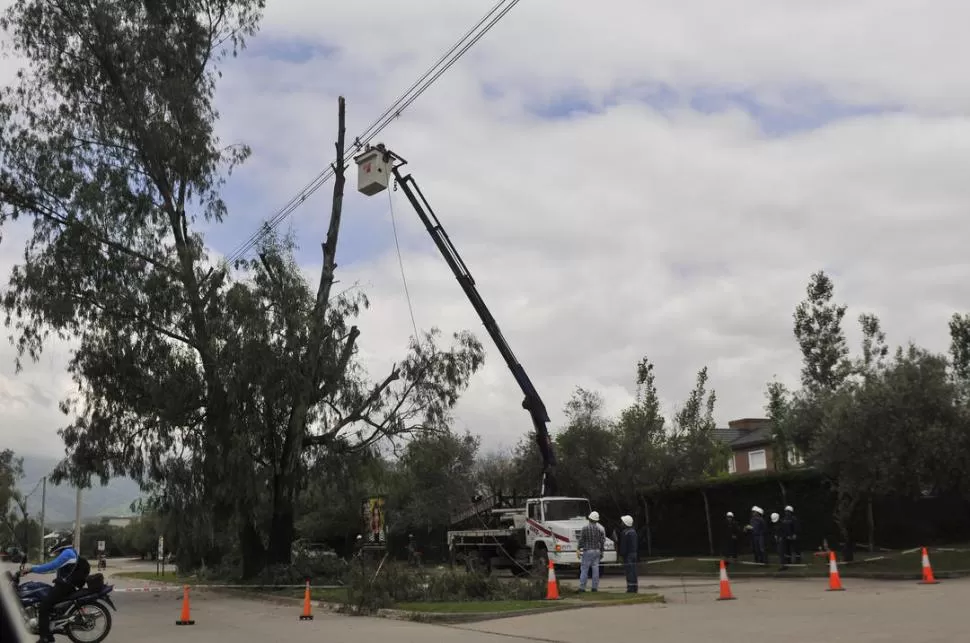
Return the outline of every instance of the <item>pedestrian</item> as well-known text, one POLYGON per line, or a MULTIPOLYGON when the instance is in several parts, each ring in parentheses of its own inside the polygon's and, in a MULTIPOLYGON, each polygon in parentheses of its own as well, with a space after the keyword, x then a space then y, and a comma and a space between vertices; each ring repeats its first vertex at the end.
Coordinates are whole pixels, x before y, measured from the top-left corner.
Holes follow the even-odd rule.
POLYGON ((763 515, 763 510, 757 506, 753 506, 751 510, 751 516, 750 521, 745 530, 749 532, 750 536, 754 562, 762 564, 766 563, 765 550, 765 535, 766 527, 763 515))
POLYGON ((638 593, 638 588, 637 566, 638 562, 638 536, 636 531, 633 527, 633 518, 627 514, 621 517, 624 528, 619 537, 619 554, 622 559, 626 576, 627 588, 627 593, 638 593))
POLYGON ((741 533, 741 526, 735 519, 733 512, 729 511, 726 514, 726 520, 723 539, 723 558, 737 563, 739 555, 739 541, 741 533))
POLYGON ((789 558, 790 564, 800 564, 802 556, 801 551, 800 542, 798 538, 800 529, 800 523, 791 505, 787 505, 784 510, 784 516, 783 520, 788 522, 787 532, 788 536, 786 546, 786 552, 789 558))
POLYGON ((591 591, 598 592, 600 569, 600 563, 605 545, 605 530, 599 523, 600 517, 597 511, 592 511, 588 516, 588 523, 581 529, 578 542, 578 553, 580 557, 581 564, 579 584, 579 592, 585 592, 587 580, 591 575, 591 591))

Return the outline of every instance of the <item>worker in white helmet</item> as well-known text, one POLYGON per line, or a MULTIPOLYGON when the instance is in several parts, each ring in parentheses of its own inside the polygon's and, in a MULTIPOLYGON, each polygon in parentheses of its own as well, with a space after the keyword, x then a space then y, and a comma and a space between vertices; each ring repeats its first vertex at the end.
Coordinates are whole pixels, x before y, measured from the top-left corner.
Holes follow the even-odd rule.
POLYGON ((631 515, 625 515, 621 517, 623 528, 619 536, 619 554, 623 562, 627 585, 627 593, 638 593, 638 577, 637 573, 638 555, 638 536, 636 531, 633 526, 634 521, 631 515))
POLYGON ((729 510, 726 514, 726 518, 723 541, 723 557, 726 562, 732 561, 737 563, 739 555, 740 536, 742 532, 741 526, 735 519, 735 514, 729 510))
POLYGON ((588 517, 588 522, 580 532, 578 543, 578 552, 581 563, 579 585, 579 592, 585 592, 587 581, 591 577, 592 592, 598 591, 600 566, 603 551, 605 547, 605 530, 599 525, 600 517, 597 511, 592 511, 588 517))
POLYGON ((770 516, 770 523, 769 527, 770 535, 769 539, 774 545, 775 550, 779 558, 779 562, 780 570, 787 570, 785 550, 786 551, 787 536, 784 526, 780 521, 781 515, 774 511, 770 516))
POLYGON ((785 526, 786 538, 786 555, 789 563, 793 564, 797 564, 801 562, 801 549, 798 537, 800 524, 791 505, 787 505, 784 509, 784 514, 781 520, 785 526))
POLYGON ((751 510, 751 518, 749 523, 745 528, 750 534, 754 562, 762 564, 766 563, 765 550, 765 537, 766 527, 763 515, 763 509, 757 506, 753 506, 751 510))

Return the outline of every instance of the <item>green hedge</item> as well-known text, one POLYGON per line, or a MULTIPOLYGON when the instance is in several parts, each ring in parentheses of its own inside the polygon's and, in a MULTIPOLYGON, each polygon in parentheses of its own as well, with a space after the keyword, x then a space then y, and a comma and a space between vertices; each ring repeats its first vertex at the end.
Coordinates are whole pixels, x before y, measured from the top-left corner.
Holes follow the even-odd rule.
MULTIPOLYGON (((833 547, 841 541, 834 519, 835 497, 823 476, 809 468, 782 472, 754 473, 723 477, 703 482, 678 485, 668 491, 650 490, 645 493, 650 505, 651 531, 654 555, 689 555, 710 553, 703 491, 707 496, 716 554, 722 549, 726 511, 733 511, 737 519, 746 524, 753 504, 764 508, 766 520, 772 512, 781 513, 786 504, 793 505, 801 524, 801 541, 805 551, 819 548, 825 538, 833 547)), ((970 505, 957 496, 944 495, 919 499, 891 496, 874 499, 873 506, 876 546, 893 548, 970 541, 970 505)), ((646 552, 645 517, 643 508, 617 508, 607 499, 593 499, 595 505, 605 517, 608 527, 616 526, 620 515, 627 512, 635 516, 641 533, 641 552, 646 552)), ((852 522, 852 540, 857 544, 866 543, 868 536, 866 504, 860 503, 852 522)))

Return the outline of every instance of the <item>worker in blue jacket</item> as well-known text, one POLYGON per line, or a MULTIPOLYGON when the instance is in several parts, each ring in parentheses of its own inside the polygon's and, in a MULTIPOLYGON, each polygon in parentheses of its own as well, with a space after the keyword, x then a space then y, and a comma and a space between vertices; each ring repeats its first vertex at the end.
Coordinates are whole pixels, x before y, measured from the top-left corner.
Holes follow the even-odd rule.
POLYGON ((623 563, 626 577, 628 593, 638 593, 638 575, 637 571, 638 557, 638 536, 636 531, 633 527, 633 518, 627 515, 620 517, 624 527, 619 537, 619 554, 623 563))
POLYGON ((52 608, 85 585, 90 569, 89 563, 77 553, 69 539, 61 537, 57 540, 49 550, 54 559, 41 565, 25 565, 22 573, 50 574, 54 573, 55 577, 51 590, 38 606, 39 643, 53 643, 54 639, 50 629, 50 619, 52 608))

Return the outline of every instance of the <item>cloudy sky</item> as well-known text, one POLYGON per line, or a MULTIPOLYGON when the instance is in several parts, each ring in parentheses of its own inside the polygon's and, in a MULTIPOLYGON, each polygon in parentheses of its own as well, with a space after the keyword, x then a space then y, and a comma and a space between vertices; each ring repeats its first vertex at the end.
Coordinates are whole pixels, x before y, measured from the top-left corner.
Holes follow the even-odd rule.
MULTIPOLYGON (((467 262, 485 298, 550 409, 554 429, 562 420, 561 408, 575 385, 598 390, 615 411, 632 400, 635 363, 646 354, 656 363, 659 386, 669 412, 687 397, 697 370, 707 364, 718 396, 717 421, 763 415, 765 383, 773 377, 795 384, 800 366, 790 318, 812 271, 829 270, 852 319, 865 310, 880 314, 892 342, 915 341, 945 351, 948 315, 968 309, 970 206, 970 87, 962 61, 970 60, 970 4, 963 0, 733 0, 605 0, 594 5, 576 0, 525 0, 380 137, 404 158, 467 262)), ((213 249, 229 254, 332 160, 337 94, 348 98, 349 135, 362 131, 494 4, 494 0, 340 3, 311 0, 269 0, 263 28, 244 55, 227 66, 219 92, 222 138, 252 145, 254 156, 227 187, 231 218, 206 236, 213 249)), ((364 197, 350 183, 337 274, 343 284, 361 283, 374 304, 361 320, 363 357, 376 378, 403 354, 412 330, 391 225, 392 204, 418 327, 474 330, 487 340, 472 309, 401 193, 364 197)), ((71 386, 63 371, 70 346, 54 344, 41 361, 14 375, 12 348, 0 345, 0 442, 26 452, 57 454, 61 449, 56 402, 71 386)), ((514 381, 489 343, 489 360, 458 408, 456 426, 480 433, 488 447, 511 446, 530 428, 514 381)), ((283 225, 301 241, 300 260, 314 273, 328 216, 329 184, 283 225)), ((6 274, 22 253, 23 230, 9 228, 0 244, 0 271, 6 274)))

